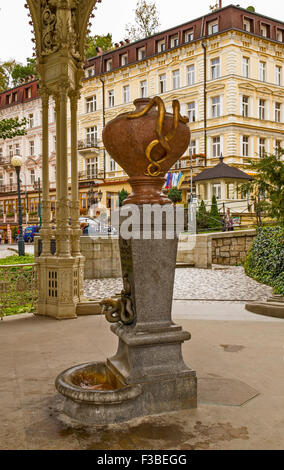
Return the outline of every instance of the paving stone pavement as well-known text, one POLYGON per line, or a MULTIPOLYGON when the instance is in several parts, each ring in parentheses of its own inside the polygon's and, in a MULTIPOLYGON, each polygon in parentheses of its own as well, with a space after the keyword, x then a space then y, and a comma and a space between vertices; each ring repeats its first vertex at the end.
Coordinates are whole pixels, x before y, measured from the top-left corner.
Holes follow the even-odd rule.
MULTIPOLYGON (((212 269, 180 268, 176 270, 174 293, 174 299, 176 300, 223 301, 238 301, 242 302, 250 300, 265 300, 272 295, 272 289, 268 286, 261 284, 246 276, 243 267, 237 266, 225 268, 220 268, 214 265, 212 269)), ((119 293, 122 288, 122 279, 100 279, 98 280, 85 280, 85 296, 92 298, 103 298, 112 296, 119 293)))

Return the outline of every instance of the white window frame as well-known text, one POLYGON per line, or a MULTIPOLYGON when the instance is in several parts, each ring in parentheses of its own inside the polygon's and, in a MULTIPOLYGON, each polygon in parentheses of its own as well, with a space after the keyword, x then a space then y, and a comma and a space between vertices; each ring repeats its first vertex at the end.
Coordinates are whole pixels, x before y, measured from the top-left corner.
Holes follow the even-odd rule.
POLYGON ((86 138, 87 144, 94 145, 96 145, 97 144, 98 130, 97 126, 92 126, 87 128, 86 129, 86 138))
POLYGON ((262 99, 259 99, 258 102, 258 119, 263 120, 267 119, 266 118, 266 100, 262 99))
POLYGON ((171 38, 171 48, 178 47, 179 43, 179 36, 178 34, 172 37, 171 38))
POLYGON ((194 39, 194 30, 192 29, 185 32, 185 43, 189 43, 193 41, 194 39))
POLYGON ((29 141, 29 152, 30 156, 34 156, 35 154, 35 143, 32 139, 32 141, 29 141))
POLYGON ((109 108, 115 107, 114 106, 114 90, 109 90, 108 93, 108 100, 109 108))
POLYGON ((94 95, 91 97, 86 98, 86 113, 92 113, 96 111, 97 110, 96 95, 94 95))
POLYGON ((249 100, 250 100, 249 96, 245 95, 242 95, 241 106, 241 113, 242 117, 249 117, 249 100), (247 102, 245 101, 247 98, 247 102))
POLYGON ((266 80, 266 62, 262 61, 260 61, 259 64, 259 80, 263 82, 267 81, 266 80))
POLYGON ((281 109, 282 107, 280 102, 275 102, 274 105, 274 118, 275 122, 280 123, 281 121, 281 109))
POLYGON ((260 158, 262 158, 263 157, 265 152, 266 152, 266 138, 259 138, 258 147, 258 153, 260 158))
POLYGON ((140 88, 141 94, 141 98, 147 98, 148 94, 148 87, 147 80, 144 80, 140 82, 140 88))
POLYGON ((221 136, 214 136, 216 137, 212 137, 212 154, 213 158, 217 158, 221 156, 222 151, 221 140, 221 136))
POLYGON ((277 65, 275 67, 275 81, 276 85, 281 86, 282 84, 282 67, 277 65))
POLYGON ((249 71, 250 59, 247 57, 243 57, 242 60, 242 74, 244 78, 249 78, 249 71))
POLYGON ((130 102, 130 87, 129 85, 125 85, 124 87, 123 85, 123 103, 126 104, 130 102))
POLYGON ((160 40, 157 43, 157 52, 160 53, 165 51, 166 49, 166 44, 164 39, 160 40))
POLYGON ((188 114, 189 122, 196 122, 197 118, 196 113, 196 102, 194 101, 189 103, 188 104, 188 114))
POLYGON ((194 85, 195 83, 195 66, 196 65, 192 64, 187 67, 187 78, 188 86, 194 85))
POLYGON ((163 74, 159 75, 159 92, 161 93, 165 93, 167 90, 167 76, 166 74, 163 74))
POLYGON ((249 156, 249 152, 250 140, 249 136, 245 135, 242 135, 242 143, 241 141, 242 149, 242 155, 243 157, 247 157, 249 156))
POLYGON ((144 60, 146 57, 146 47, 144 46, 138 49, 138 60, 144 60))
POLYGON ((112 59, 108 59, 107 61, 106 59, 106 72, 110 72, 112 69, 112 59))
POLYGON ((96 178, 98 174, 99 166, 99 162, 98 157, 91 157, 86 159, 86 169, 87 177, 90 178, 96 178))
POLYGON ((212 80, 219 79, 220 77, 220 58, 213 58, 215 59, 211 59, 211 78, 212 80))
POLYGON ((211 116, 212 118, 216 118, 221 116, 221 98, 220 96, 216 96, 211 98, 211 116))
POLYGON ((180 70, 179 69, 172 72, 173 80, 173 89, 179 89, 180 87, 180 70))

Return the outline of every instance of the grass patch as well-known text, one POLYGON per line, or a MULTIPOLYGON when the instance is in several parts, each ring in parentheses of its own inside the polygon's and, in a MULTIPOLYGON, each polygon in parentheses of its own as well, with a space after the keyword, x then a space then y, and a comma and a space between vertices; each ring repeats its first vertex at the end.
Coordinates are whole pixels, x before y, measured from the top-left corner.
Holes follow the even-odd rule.
POLYGON ((3 258, 0 259, 0 266, 6 265, 23 264, 30 264, 34 263, 34 256, 32 255, 28 255, 28 254, 24 256, 22 256, 14 255, 3 258))

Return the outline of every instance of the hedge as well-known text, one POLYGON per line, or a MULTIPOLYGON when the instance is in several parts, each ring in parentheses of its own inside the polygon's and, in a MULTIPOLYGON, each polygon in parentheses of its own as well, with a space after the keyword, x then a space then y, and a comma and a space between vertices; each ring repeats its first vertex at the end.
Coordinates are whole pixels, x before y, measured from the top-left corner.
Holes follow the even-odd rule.
POLYGON ((246 259, 244 266, 246 274, 260 282, 271 286, 276 294, 284 295, 284 227, 278 227, 259 228, 258 232, 246 259))

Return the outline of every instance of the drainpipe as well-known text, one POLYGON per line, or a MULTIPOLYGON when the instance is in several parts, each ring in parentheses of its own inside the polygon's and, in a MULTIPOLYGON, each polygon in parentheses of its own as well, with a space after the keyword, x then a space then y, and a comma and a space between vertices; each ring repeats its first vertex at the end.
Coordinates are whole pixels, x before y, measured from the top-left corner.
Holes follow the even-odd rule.
MULTIPOLYGON (((103 113, 103 129, 105 126, 105 84, 104 79, 100 77, 100 80, 102 84, 102 93, 103 99, 102 97, 103 113)), ((104 170, 104 181, 106 177, 106 154, 105 147, 103 151, 104 170)), ((102 75, 102 67, 103 63, 102 60, 103 59, 101 55, 100 71, 100 75, 102 75)))
MULTIPOLYGON (((206 45, 202 40, 201 44, 204 52, 204 82, 203 87, 204 107, 204 144, 205 162, 205 166, 207 166, 207 52, 206 45)), ((204 38, 205 36, 205 18, 204 16, 202 20, 201 37, 204 38)))
POLYGON ((204 106, 204 152, 206 157, 205 160, 205 166, 207 166, 207 51, 206 46, 202 41, 202 47, 204 51, 204 82, 203 86, 204 106))

